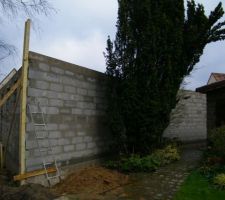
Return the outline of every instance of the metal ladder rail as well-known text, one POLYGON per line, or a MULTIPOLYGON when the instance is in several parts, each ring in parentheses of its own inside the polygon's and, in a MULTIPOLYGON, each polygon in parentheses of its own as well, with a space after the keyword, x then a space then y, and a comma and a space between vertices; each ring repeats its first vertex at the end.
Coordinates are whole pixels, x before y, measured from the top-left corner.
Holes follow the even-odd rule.
POLYGON ((28 106, 31 118, 31 121, 34 127, 34 130, 36 142, 38 147, 39 153, 42 158, 42 163, 45 170, 46 177, 50 185, 50 180, 54 178, 59 178, 60 180, 60 173, 56 159, 54 155, 53 156, 53 151, 52 146, 49 140, 47 128, 46 127, 45 118, 41 108, 38 101, 37 103, 36 101, 37 109, 38 110, 40 110, 40 112, 38 111, 36 112, 32 112, 30 105, 28 103, 28 106), (45 152, 45 150, 41 151, 43 150, 40 149, 45 148, 40 146, 39 141, 45 139, 46 139, 48 144, 46 148, 46 151, 48 154, 49 150, 50 150, 53 160, 53 161, 48 163, 44 157, 43 159, 43 155, 42 152, 45 152), (56 175, 54 176, 49 176, 47 169, 47 165, 51 165, 50 164, 54 165, 56 169, 56 175), (45 138, 44 136, 42 137, 38 136, 36 128, 38 126, 44 127, 44 131, 46 134, 45 138), (35 123, 35 121, 33 115, 34 114, 41 114, 42 123, 35 123))
MULTIPOLYGON (((47 174, 46 172, 47 179, 57 178, 58 176, 60 179, 60 173, 56 159, 53 153, 53 149, 50 141, 48 136, 49 134, 49 133, 46 127, 45 117, 40 106, 39 102, 35 103, 37 104, 39 109, 40 109, 43 122, 44 126, 44 130, 47 134, 47 136, 46 136, 48 144, 47 151, 47 153, 49 148, 51 153, 51 154, 53 158, 53 160, 57 173, 57 175, 55 176, 48 176, 48 172, 47 174)), ((47 172, 47 168, 46 167, 47 163, 45 161, 44 168, 45 166, 45 171, 47 172)))
POLYGON ((40 138, 37 133, 36 130, 36 126, 40 126, 44 127, 44 130, 47 134, 48 132, 46 126, 45 120, 44 119, 44 115, 41 109, 39 105, 38 106, 38 110, 41 110, 40 112, 29 112, 31 113, 31 117, 35 130, 35 134, 36 140, 38 147, 40 156, 44 157, 43 156, 42 152, 49 152, 49 149, 51 153, 52 152, 53 161, 51 162, 46 162, 46 159, 42 158, 43 166, 45 170, 46 174, 46 178, 47 178, 49 182, 50 180, 51 179, 59 177, 60 179, 60 172, 58 167, 57 162, 53 154, 52 147, 50 142, 48 136, 40 138), (48 172, 47 171, 47 165, 51 165, 50 164, 55 166, 57 172, 55 176, 49 176, 48 172), (34 122, 33 114, 41 114, 43 123, 39 124, 34 122), (48 144, 45 148, 47 150, 40 150, 45 147, 43 147, 40 146, 39 141, 43 139, 46 139, 48 144))

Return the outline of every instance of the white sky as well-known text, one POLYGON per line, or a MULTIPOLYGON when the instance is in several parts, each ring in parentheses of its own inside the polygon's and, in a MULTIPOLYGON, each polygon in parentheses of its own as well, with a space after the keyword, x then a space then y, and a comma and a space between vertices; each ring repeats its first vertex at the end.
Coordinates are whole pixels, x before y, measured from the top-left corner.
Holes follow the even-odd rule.
MULTIPOLYGON (((49 0, 58 12, 54 13, 47 17, 41 16, 33 20, 33 28, 31 32, 31 37, 30 50, 70 62, 93 69, 103 72, 105 72, 105 61, 103 55, 103 51, 105 51, 107 36, 110 35, 113 39, 116 33, 117 9, 117 0, 49 0)), ((189 78, 186 79, 187 84, 185 88, 194 90, 197 87, 205 85, 211 72, 218 72, 225 73, 225 42, 218 42, 213 44, 208 45, 205 50, 200 62, 189 78)), ((6 20, 2 22, 1 35, 8 43, 14 44, 17 48, 17 54, 14 58, 10 57, 0 63, 0 79, 2 78, 1 73, 6 74, 14 67, 19 68, 21 64, 21 60, 23 37, 24 22, 26 18, 24 16, 20 16, 15 19, 6 20)), ((216 7, 220 0, 196 0, 196 2, 202 3, 205 7, 207 14, 216 7)), ((222 0, 224 6, 225 8, 225 0, 222 0)))

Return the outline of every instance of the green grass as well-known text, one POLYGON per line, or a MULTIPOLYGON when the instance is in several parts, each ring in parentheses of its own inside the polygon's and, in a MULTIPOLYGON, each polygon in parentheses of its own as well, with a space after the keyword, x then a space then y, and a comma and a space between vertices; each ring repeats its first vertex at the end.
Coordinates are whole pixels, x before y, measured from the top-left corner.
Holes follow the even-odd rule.
POLYGON ((225 200, 225 191, 220 190, 216 188, 208 182, 206 178, 202 176, 199 172, 195 171, 190 174, 190 175, 181 187, 180 189, 175 196, 176 197, 172 200, 225 200))

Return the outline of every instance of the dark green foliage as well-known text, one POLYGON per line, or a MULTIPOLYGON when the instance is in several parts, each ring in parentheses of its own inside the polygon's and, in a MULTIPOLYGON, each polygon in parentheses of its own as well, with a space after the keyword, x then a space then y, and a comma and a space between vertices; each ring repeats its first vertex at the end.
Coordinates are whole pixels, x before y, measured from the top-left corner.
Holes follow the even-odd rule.
POLYGON ((223 156, 221 157, 225 158, 225 126, 217 128, 216 128, 210 131, 209 134, 208 138, 210 147, 211 147, 211 151, 215 154, 219 155, 217 156, 223 156))
POLYGON ((215 177, 219 174, 221 174, 225 173, 225 146, 224 148, 225 140, 225 126, 213 129, 209 132, 208 139, 208 150, 204 152, 204 157, 202 165, 200 168, 200 172, 208 179, 212 182, 215 177))
POLYGON ((217 165, 210 165, 207 163, 204 164, 204 165, 200 167, 199 172, 203 175, 211 182, 214 178, 217 175, 221 173, 225 173, 225 166, 223 165, 215 164, 217 165))
POLYGON ((106 73, 109 77, 108 93, 109 105, 109 122, 118 150, 129 153, 148 153, 161 143, 163 130, 167 127, 171 110, 176 105, 176 94, 185 76, 189 75, 195 65, 198 61, 206 44, 220 40, 225 39, 225 31, 223 27, 225 23, 217 23, 224 13, 220 3, 209 17, 206 16, 202 5, 196 5, 194 1, 188 1, 187 14, 185 18, 184 0, 118 0, 119 5, 116 38, 113 43, 108 37, 107 44, 107 51, 105 54, 107 69, 106 73))

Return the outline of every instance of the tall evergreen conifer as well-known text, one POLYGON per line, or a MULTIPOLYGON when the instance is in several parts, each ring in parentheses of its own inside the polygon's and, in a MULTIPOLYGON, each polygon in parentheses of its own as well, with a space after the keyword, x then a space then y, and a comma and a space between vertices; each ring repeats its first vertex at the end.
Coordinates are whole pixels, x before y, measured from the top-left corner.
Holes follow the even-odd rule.
POLYGON ((204 8, 201 4, 196 5, 194 0, 187 1, 187 14, 185 17, 184 0, 118 0, 119 5, 116 38, 113 43, 108 37, 106 51, 105 55, 107 67, 106 73, 109 77, 108 93, 109 105, 109 123, 117 145, 124 151, 129 152, 144 153, 149 151, 161 142, 162 133, 167 126, 169 121, 169 116, 176 103, 176 95, 185 76, 189 75, 195 65, 199 60, 207 43, 225 39, 225 22, 217 23, 224 13, 221 2, 208 17, 205 15, 204 8))

